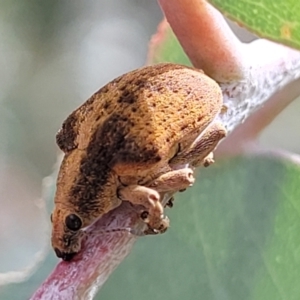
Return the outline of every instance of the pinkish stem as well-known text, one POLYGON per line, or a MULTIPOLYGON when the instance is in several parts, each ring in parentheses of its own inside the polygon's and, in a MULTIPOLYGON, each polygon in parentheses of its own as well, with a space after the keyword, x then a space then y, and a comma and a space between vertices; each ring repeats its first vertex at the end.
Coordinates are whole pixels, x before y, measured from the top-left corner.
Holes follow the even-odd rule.
POLYGON ((228 109, 226 114, 222 115, 220 119, 226 126, 231 135, 223 141, 217 151, 218 154, 235 155, 244 152, 251 152, 256 145, 256 139, 261 130, 267 126, 284 108, 300 94, 300 87, 299 83, 300 71, 300 52, 284 46, 265 40, 260 39, 248 44, 243 45, 248 72, 243 80, 236 82, 219 84, 223 90, 224 102, 228 109))
POLYGON ((86 238, 84 242, 82 251, 70 262, 60 261, 53 271, 31 298, 31 300, 54 299, 60 300, 71 299, 83 299, 87 300, 92 299, 97 291, 104 283, 113 271, 129 253, 137 237, 130 232, 127 228, 138 228, 141 224, 139 216, 129 203, 123 202, 121 206, 107 214, 88 229, 86 238))
POLYGON ((219 82, 226 82, 241 79, 244 75, 243 52, 240 50, 241 46, 239 41, 233 33, 220 13, 204 0, 158 0, 161 7, 171 27, 186 53, 195 67, 204 70, 205 73, 219 82))

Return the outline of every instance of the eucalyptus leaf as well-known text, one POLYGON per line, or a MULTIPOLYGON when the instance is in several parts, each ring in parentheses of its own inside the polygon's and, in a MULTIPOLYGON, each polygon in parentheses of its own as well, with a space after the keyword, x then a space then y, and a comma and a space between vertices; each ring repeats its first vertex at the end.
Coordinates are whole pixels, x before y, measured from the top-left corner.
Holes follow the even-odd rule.
POLYGON ((300 167, 281 160, 263 157, 233 159, 200 171, 195 186, 176 197, 174 207, 167 212, 171 220, 171 227, 164 235, 141 238, 126 261, 115 271, 99 294, 98 299, 150 300, 155 299, 174 300, 178 299, 233 300, 299 299, 300 289, 298 282, 300 274, 300 201, 299 181, 300 177, 300 167))
POLYGON ((152 40, 149 48, 148 61, 149 64, 154 64, 164 62, 170 62, 177 63, 185 65, 190 66, 192 65, 171 28, 167 23, 161 23, 160 28, 156 34, 155 38, 152 40))
POLYGON ((245 27, 259 36, 266 38, 300 49, 300 1, 290 0, 284 0, 274 1, 268 0, 252 1, 242 0, 238 1, 234 0, 209 0, 209 2, 222 12, 226 16, 235 21, 241 26, 245 27))

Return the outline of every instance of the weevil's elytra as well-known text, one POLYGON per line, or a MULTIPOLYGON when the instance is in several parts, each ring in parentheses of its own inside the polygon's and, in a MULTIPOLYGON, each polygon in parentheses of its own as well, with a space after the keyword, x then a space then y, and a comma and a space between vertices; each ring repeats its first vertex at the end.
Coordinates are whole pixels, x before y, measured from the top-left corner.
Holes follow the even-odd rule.
POLYGON ((192 184, 183 178, 185 172, 181 172, 179 168, 185 168, 187 164, 194 166, 212 161, 206 159, 226 133, 222 125, 214 121, 222 106, 222 93, 217 83, 198 70, 174 64, 161 64, 136 70, 121 76, 104 86, 67 118, 57 136, 57 143, 65 155, 59 172, 53 217, 52 245, 62 257, 68 257, 67 253, 77 253, 80 249, 81 229, 89 225, 104 214, 120 204, 123 199, 143 206, 149 215, 147 223, 151 231, 165 231, 162 218, 163 208, 159 201, 159 194, 150 187, 153 180, 158 180, 163 175, 169 178, 164 188, 170 187, 170 191, 175 192, 192 184), (70 226, 70 214, 72 220, 76 220, 76 224, 81 224, 80 228, 70 226))

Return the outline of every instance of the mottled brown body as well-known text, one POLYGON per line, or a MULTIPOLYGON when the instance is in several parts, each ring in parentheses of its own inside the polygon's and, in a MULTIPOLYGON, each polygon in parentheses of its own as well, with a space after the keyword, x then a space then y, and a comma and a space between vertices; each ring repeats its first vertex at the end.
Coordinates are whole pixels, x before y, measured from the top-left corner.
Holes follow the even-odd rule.
POLYGON ((66 260, 79 251, 83 233, 81 229, 88 226, 105 213, 119 205, 122 199, 144 205, 149 214, 145 221, 154 229, 163 231, 162 210, 159 200, 162 192, 176 191, 191 185, 192 181, 182 179, 190 176, 183 169, 187 170, 187 164, 196 166, 202 163, 208 163, 207 157, 226 133, 221 124, 213 122, 222 107, 222 93, 216 82, 204 75, 201 71, 174 64, 160 64, 132 71, 112 81, 102 88, 68 117, 57 135, 57 143, 65 153, 58 177, 54 211, 52 217, 53 226, 52 243, 58 255, 66 260))

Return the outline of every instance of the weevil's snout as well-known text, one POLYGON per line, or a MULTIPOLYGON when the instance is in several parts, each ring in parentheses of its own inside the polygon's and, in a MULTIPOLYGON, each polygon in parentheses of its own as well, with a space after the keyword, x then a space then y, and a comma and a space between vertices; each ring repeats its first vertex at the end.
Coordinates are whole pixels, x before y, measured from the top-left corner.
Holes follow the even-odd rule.
POLYGON ((81 249, 81 243, 83 235, 83 234, 82 230, 77 233, 71 233, 64 234, 61 239, 61 236, 53 237, 52 235, 52 245, 57 257, 61 258, 65 261, 70 261, 81 249))
POLYGON ((57 256, 65 261, 69 261, 80 251, 82 238, 84 234, 82 230, 80 230, 82 227, 82 223, 81 219, 77 214, 71 213, 67 211, 62 209, 56 208, 51 216, 52 226, 52 239, 51 237, 52 246, 57 256))
POLYGON ((58 248, 55 248, 54 250, 58 258, 62 258, 65 261, 69 261, 78 253, 69 253, 60 251, 58 248))

